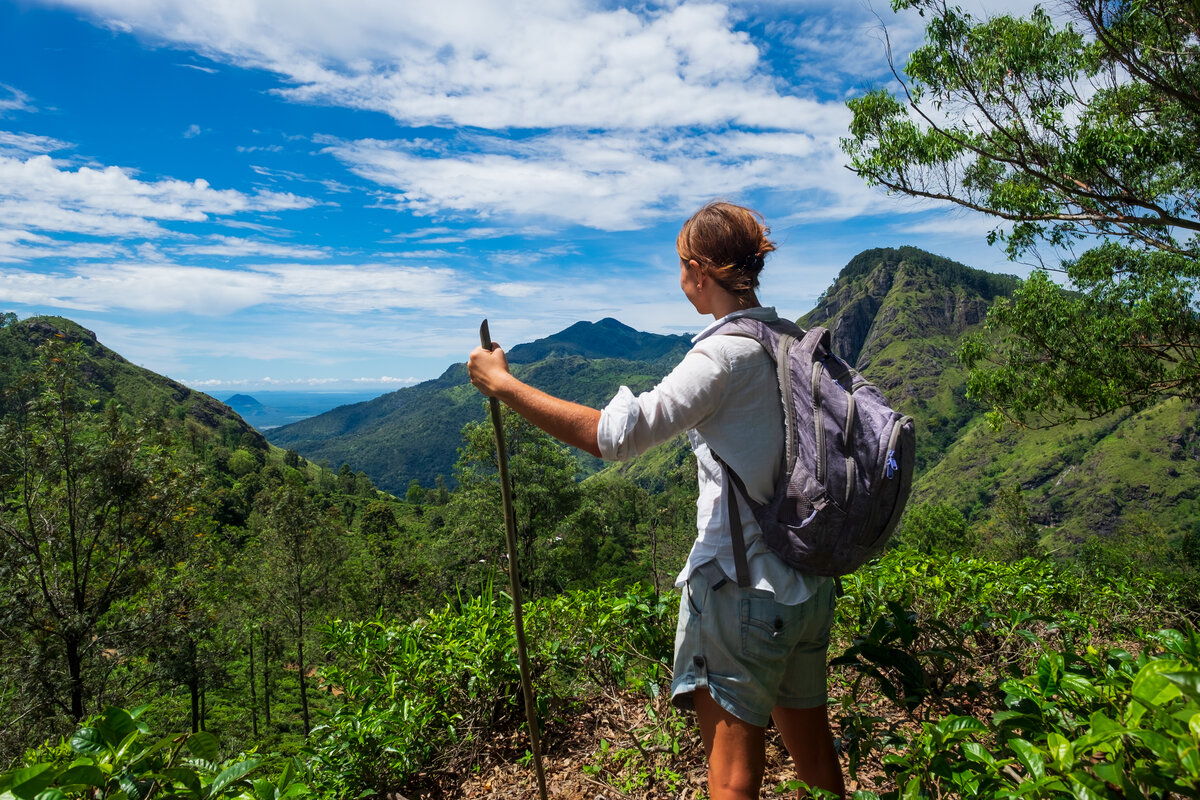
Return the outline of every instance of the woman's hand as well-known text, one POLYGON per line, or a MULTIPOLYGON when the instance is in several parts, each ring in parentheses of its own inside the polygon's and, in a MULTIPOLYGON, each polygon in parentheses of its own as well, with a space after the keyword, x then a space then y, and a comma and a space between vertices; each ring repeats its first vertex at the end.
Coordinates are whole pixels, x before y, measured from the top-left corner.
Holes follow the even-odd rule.
POLYGON ((468 371, 470 382, 485 396, 494 397, 499 394, 506 381, 511 379, 506 356, 501 347, 493 342, 493 350, 488 350, 482 347, 477 347, 470 353, 468 363, 468 371))

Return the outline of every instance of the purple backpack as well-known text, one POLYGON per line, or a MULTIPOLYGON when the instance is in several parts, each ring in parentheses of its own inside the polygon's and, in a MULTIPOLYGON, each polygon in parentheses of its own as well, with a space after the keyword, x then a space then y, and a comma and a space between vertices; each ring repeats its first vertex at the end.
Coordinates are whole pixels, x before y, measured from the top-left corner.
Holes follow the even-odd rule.
MULTIPOLYGON (((761 505, 751 500, 740 477, 717 458, 753 511, 769 548, 796 570, 819 576, 841 576, 852 572, 883 549, 901 515, 910 492, 914 466, 915 433, 913 419, 890 408, 880 391, 830 351, 830 332, 819 326, 806 332, 786 319, 770 323, 741 316, 724 324, 713 333, 746 336, 760 342, 776 364, 785 422, 784 464, 771 501, 761 505)), ((744 539, 733 491, 727 493, 739 586, 749 586, 744 539)))

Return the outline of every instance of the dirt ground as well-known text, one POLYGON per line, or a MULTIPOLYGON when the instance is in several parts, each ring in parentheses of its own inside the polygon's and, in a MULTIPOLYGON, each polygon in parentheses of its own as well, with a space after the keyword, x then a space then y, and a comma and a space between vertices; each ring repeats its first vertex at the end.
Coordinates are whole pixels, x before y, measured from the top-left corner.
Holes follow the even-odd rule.
MULTIPOLYGON (((548 797, 591 800, 648 799, 695 800, 708 797, 703 751, 694 715, 674 716, 664 707, 665 699, 648 703, 645 697, 627 695, 600 699, 585 707, 552 714, 542 736, 543 764, 548 797)), ((402 800, 458 800, 462 798, 537 800, 539 793, 535 770, 528 755, 529 741, 523 730, 513 730, 493 741, 479 744, 474 751, 411 784, 402 800)), ((777 788, 795 776, 777 732, 768 730, 766 776, 761 794, 762 799, 795 796, 777 793, 777 788)), ((847 779, 847 791, 858 789, 878 790, 883 774, 877 763, 860 768, 857 782, 847 779)))

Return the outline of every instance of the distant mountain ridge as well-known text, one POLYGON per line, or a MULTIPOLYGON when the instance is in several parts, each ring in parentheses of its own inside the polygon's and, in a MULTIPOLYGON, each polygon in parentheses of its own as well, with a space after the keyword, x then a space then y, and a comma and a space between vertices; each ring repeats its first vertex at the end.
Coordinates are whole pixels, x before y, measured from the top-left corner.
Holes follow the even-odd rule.
MULTIPOLYGON (((450 477, 464 424, 485 418, 485 400, 468 382, 464 363, 457 363, 435 379, 268 431, 267 438, 276 446, 293 449, 314 462, 326 461, 335 469, 343 462, 366 472, 380 488, 402 495, 412 479, 430 487, 438 476, 450 477)), ((514 345, 506 352, 514 373, 541 390, 595 407, 607 401, 623 383, 640 392, 651 387, 666 374, 690 347, 690 337, 653 334, 638 331, 609 317, 597 322, 579 322, 558 333, 530 343, 514 345)))
POLYGON ((616 358, 634 361, 654 361, 681 347, 690 346, 690 336, 652 334, 639 331, 612 318, 605 318, 593 323, 581 321, 560 332, 531 343, 517 345, 506 352, 509 362, 527 364, 554 356, 577 356, 589 359, 616 358))

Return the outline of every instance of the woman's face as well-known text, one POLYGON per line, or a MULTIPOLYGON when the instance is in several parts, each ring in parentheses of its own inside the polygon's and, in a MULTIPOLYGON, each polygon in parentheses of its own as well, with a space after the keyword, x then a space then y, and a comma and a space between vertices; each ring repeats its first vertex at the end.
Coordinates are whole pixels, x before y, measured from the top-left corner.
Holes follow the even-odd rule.
POLYGON ((699 270, 697 262, 685 260, 681 255, 680 260, 680 287, 687 298, 700 314, 710 313, 703 307, 706 303, 698 287, 699 270))

